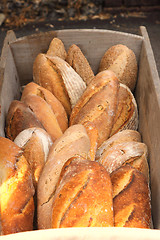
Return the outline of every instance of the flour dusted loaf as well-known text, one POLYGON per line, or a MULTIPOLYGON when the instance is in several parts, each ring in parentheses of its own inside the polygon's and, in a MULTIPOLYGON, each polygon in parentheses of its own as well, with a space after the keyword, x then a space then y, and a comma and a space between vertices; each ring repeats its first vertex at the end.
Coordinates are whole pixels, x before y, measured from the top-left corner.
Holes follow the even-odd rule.
POLYGON ((52 207, 52 228, 73 227, 113 227, 114 225, 113 215, 112 194, 112 186, 110 177, 108 173, 104 167, 94 161, 87 160, 82 157, 78 156, 70 159, 66 162, 62 170, 58 185, 54 194, 53 202, 52 207))
POLYGON ((33 185, 32 178, 32 174, 30 170, 29 165, 23 154, 23 151, 14 143, 10 140, 4 137, 0 137, 0 212, 1 230, 1 234, 3 235, 25 231, 33 230, 34 205, 33 197, 35 191, 33 185))
POLYGON ((96 161, 97 161, 102 164, 110 174, 119 168, 124 165, 129 164, 144 174, 147 180, 149 181, 149 176, 148 155, 148 150, 146 144, 141 142, 141 137, 139 132, 132 130, 124 130, 122 131, 117 133, 112 136, 112 137, 105 141, 103 143, 99 148, 96 153, 96 161))
POLYGON ((48 156, 49 150, 53 143, 50 136, 49 135, 44 129, 40 128, 27 128, 18 134, 14 141, 23 151, 23 154, 27 161, 28 161, 32 174, 33 181, 35 189, 37 188, 37 184, 41 173, 48 156))
POLYGON ((121 44, 117 44, 109 48, 105 53, 101 60, 99 67, 99 71, 110 70, 114 72, 120 81, 122 83, 126 85, 133 91, 135 87, 137 78, 137 72, 138 70, 136 57, 133 51, 126 46, 121 44))
POLYGON ((137 130, 138 124, 138 116, 137 105, 134 96, 126 85, 120 83, 118 79, 112 71, 106 70, 99 73, 94 77, 73 109, 71 113, 70 120, 70 125, 77 124, 83 124, 86 122, 93 122, 95 126, 98 130, 98 147, 107 139, 117 132, 126 129, 130 129, 137 130))

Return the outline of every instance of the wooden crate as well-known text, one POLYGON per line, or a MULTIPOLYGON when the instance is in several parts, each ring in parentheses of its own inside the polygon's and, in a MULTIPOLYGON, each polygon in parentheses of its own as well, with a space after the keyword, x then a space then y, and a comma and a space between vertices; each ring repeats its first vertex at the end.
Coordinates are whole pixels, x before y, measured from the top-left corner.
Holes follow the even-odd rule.
POLYGON ((93 70, 96 73, 101 58, 106 50, 113 45, 120 43, 126 45, 135 52, 139 66, 138 80, 135 92, 135 96, 137 101, 139 113, 139 132, 141 133, 143 142, 147 144, 149 151, 150 181, 152 201, 152 213, 154 229, 141 229, 119 228, 78 228, 41 230, 14 234, 6 236, 1 236, 1 240, 10 239, 37 239, 54 240, 63 239, 68 240, 75 239, 79 240, 84 239, 96 239, 101 240, 114 239, 125 240, 131 239, 151 240, 160 239, 160 225, 160 173, 159 169, 160 159, 160 125, 160 82, 152 50, 146 29, 145 27, 140 27, 140 35, 136 35, 113 31, 105 30, 94 30, 90 29, 72 30, 60 30, 41 33, 24 37, 17 39, 13 31, 8 32, 4 42, 0 64, 0 104, 1 108, 0 125, 0 135, 5 137, 5 120, 9 105, 13 99, 19 99, 20 95, 20 87, 31 81, 32 81, 32 72, 33 62, 38 53, 42 52, 46 52, 50 42, 54 37, 60 38, 64 43, 66 50, 73 42, 80 47, 90 63, 93 70))

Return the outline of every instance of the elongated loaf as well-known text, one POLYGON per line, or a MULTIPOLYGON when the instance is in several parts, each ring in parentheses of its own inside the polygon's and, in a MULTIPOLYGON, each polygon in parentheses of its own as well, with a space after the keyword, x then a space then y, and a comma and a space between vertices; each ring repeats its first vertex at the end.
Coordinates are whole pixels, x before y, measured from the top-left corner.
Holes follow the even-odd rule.
POLYGON ((137 130, 138 124, 138 116, 137 105, 133 95, 127 86, 120 83, 115 74, 111 71, 106 70, 99 73, 94 77, 73 109, 71 113, 70 120, 70 125, 77 124, 84 124, 86 121, 93 122, 98 131, 98 147, 107 139, 117 132, 126 129, 130 129, 137 130))
POLYGON ((112 193, 112 186, 109 174, 103 166, 94 161, 87 160, 81 157, 73 157, 66 162, 62 170, 60 178, 54 195, 52 207, 52 228, 73 227, 112 227, 114 224, 113 216, 112 193))
POLYGON ((49 135, 44 129, 40 128, 27 128, 18 134, 14 141, 23 151, 24 156, 28 162, 32 172, 33 181, 35 189, 36 189, 39 178, 42 170, 47 159, 50 148, 53 143, 50 136, 49 135))
POLYGON ((111 178, 113 189, 113 204, 115 224, 115 227, 124 227, 145 228, 151 228, 151 206, 150 191, 148 183, 145 176, 141 172, 134 168, 128 165, 121 167, 115 171, 111 174, 111 178))
POLYGON ((14 143, 10 140, 6 138, 0 137, 0 208, 1 230, 1 234, 8 234, 20 232, 25 231, 33 230, 34 205, 33 197, 35 191, 33 185, 32 179, 32 175, 28 163, 23 155, 23 151, 14 143))
POLYGON ((140 171, 145 175, 147 180, 149 181, 149 170, 147 158, 148 156, 148 150, 146 144, 141 142, 141 140, 140 133, 136 131, 132 130, 124 130, 120 132, 112 136, 112 137, 105 141, 103 143, 99 148, 96 153, 96 160, 100 163, 106 168, 109 173, 111 173, 116 170, 123 165, 128 164, 132 165, 135 168, 140 171))
POLYGON ((54 142, 51 148, 48 156, 47 161, 42 171, 42 173, 39 179, 38 186, 37 194, 38 200, 38 228, 40 229, 51 228, 51 210, 53 199, 53 197, 59 177, 63 166, 68 159, 78 154, 83 157, 87 158, 88 154, 90 151, 90 140, 86 130, 83 125, 77 124, 79 125, 74 125, 68 128, 62 136, 54 142))

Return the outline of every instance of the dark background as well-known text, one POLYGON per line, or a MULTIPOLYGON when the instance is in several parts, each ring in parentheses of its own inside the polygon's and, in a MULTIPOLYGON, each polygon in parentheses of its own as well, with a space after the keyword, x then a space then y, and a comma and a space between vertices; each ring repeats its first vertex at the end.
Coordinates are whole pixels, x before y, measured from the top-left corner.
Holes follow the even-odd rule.
POLYGON ((88 0, 31 0, 0 0, 0 55, 7 30, 13 29, 17 37, 33 34, 42 31, 47 31, 61 29, 73 29, 77 28, 98 29, 106 29, 126 32, 135 34, 139 34, 139 26, 145 26, 147 29, 155 58, 159 76, 160 74, 160 0, 96 0, 92 1, 88 0))

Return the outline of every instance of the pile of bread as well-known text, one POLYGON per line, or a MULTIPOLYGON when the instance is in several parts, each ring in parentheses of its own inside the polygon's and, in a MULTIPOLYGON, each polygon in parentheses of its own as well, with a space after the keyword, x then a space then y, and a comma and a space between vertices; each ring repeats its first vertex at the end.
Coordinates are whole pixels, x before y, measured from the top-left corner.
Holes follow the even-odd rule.
POLYGON ((47 52, 38 54, 33 65, 33 81, 22 87, 21 100, 12 100, 6 118, 6 137, 0 137, 0 176, 1 180, 0 191, 0 222, 1 234, 7 234, 38 229, 74 227, 124 227, 151 228, 151 211, 149 181, 148 154, 146 145, 142 142, 138 127, 138 113, 136 101, 133 94, 137 77, 137 64, 135 55, 131 49, 121 44, 113 46, 106 50, 100 62, 98 73, 94 74, 85 55, 79 47, 74 44, 66 51, 64 44, 60 39, 54 38, 51 42, 47 52))

